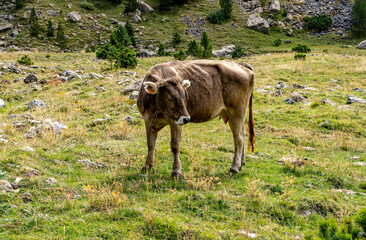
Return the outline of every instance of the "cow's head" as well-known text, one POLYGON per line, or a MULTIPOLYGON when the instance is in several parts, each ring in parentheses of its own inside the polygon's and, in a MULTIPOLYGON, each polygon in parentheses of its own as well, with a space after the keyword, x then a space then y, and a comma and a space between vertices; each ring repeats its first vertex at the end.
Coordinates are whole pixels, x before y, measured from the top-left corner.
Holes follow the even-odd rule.
POLYGON ((161 82, 156 83, 152 82, 143 82, 143 86, 146 92, 153 95, 156 95, 156 103, 159 110, 163 113, 166 118, 173 120, 176 124, 181 125, 188 123, 191 119, 187 111, 185 96, 185 91, 190 85, 190 80, 181 80, 175 77, 176 78, 171 78, 161 82))

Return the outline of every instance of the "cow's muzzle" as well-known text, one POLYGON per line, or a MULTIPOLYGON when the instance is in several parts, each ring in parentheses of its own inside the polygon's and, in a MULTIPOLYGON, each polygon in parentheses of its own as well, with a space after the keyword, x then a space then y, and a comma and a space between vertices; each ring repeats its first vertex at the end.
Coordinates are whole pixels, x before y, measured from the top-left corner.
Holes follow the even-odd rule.
POLYGON ((190 122, 191 120, 190 116, 182 116, 178 119, 179 120, 174 122, 179 125, 184 125, 190 122))

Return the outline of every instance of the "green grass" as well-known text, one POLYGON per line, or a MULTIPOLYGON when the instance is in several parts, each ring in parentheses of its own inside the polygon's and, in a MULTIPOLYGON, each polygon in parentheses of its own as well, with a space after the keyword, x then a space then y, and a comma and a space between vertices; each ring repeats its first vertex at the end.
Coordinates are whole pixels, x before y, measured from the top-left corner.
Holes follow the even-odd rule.
MULTIPOLYGON (((317 47, 307 43, 316 55, 309 55, 305 61, 293 61, 293 53, 277 53, 254 56, 247 60, 256 70, 255 86, 262 89, 267 85, 274 87, 282 80, 289 87, 282 89, 283 97, 276 97, 262 94, 259 90, 254 93, 254 116, 256 123, 257 141, 255 153, 247 153, 246 165, 240 173, 235 175, 228 174, 233 155, 233 142, 229 127, 217 119, 203 124, 189 124, 184 127, 181 146, 181 156, 184 178, 178 181, 171 180, 172 155, 169 149, 169 127, 160 132, 156 149, 155 169, 144 175, 140 173, 147 154, 144 124, 135 105, 131 106, 127 96, 119 94, 124 87, 116 82, 126 79, 141 79, 150 67, 157 63, 171 61, 172 57, 141 59, 136 69, 136 77, 120 74, 121 69, 109 71, 109 62, 93 62, 94 54, 65 53, 61 54, 50 53, 48 60, 45 53, 29 53, 29 57, 40 68, 26 70, 20 75, 5 72, 2 78, 10 80, 11 84, 2 84, 0 94, 8 106, 0 110, 0 129, 7 135, 8 143, 0 143, 0 170, 7 172, 1 179, 13 182, 19 176, 23 177, 18 192, 0 193, 0 239, 122 239, 242 239, 245 231, 267 239, 292 239, 296 236, 304 237, 306 233, 317 231, 319 220, 331 217, 341 220, 345 216, 353 216, 362 208, 366 207, 365 172, 365 167, 351 165, 356 161, 366 162, 366 105, 353 104, 347 109, 337 107, 346 104, 346 95, 351 94, 366 99, 364 94, 351 91, 355 87, 366 89, 364 78, 366 71, 365 53, 360 50, 352 50, 350 58, 344 57, 344 49, 331 45, 327 46, 328 54, 322 54, 323 45, 317 47), (29 88, 23 82, 13 83, 14 78, 24 79, 28 72, 33 72, 41 79, 46 79, 67 69, 79 70, 80 74, 101 73, 107 78, 90 80, 87 85, 81 80, 74 80, 55 86, 43 86, 42 90, 21 92, 29 88), (50 119, 67 125, 68 129, 61 136, 48 132, 42 137, 26 140, 22 135, 28 130, 20 131, 13 127, 13 122, 24 122, 22 118, 6 119, 11 114, 30 113, 37 120, 50 119), (297 90, 307 96, 306 102, 289 105, 283 102, 293 91, 292 83, 315 87, 317 91, 297 90), (25 105, 35 98, 43 100, 49 107, 32 111, 26 111, 25 105), (77 161, 85 158, 104 165, 99 169, 87 167, 77 161), (338 104, 333 107, 328 104, 311 107, 311 103, 326 98, 338 104), (26 177, 25 166, 33 167, 40 172, 39 176, 26 177), (299 166, 288 161, 281 165, 277 161, 288 156, 303 163, 299 166), (93 121, 98 118, 105 118, 106 113, 113 121, 94 126, 93 121), (337 188, 353 190, 358 194, 350 195, 333 192, 337 188), (121 119, 128 115, 136 118, 136 124, 131 125, 121 119), (54 177, 58 182, 51 186, 46 184, 48 177, 54 177), (35 152, 21 151, 22 146, 31 146, 35 152), (107 88, 106 92, 99 92, 94 88, 101 85, 107 88), (65 94, 75 89, 81 94, 74 96, 65 94), (316 151, 305 150, 304 147, 315 147, 316 151), (32 201, 24 200, 29 192, 32 201), (328 120, 328 125, 319 125, 328 120), (334 93, 329 88, 337 89, 334 93)), ((19 60, 24 53, 0 54, 2 63, 19 60)))

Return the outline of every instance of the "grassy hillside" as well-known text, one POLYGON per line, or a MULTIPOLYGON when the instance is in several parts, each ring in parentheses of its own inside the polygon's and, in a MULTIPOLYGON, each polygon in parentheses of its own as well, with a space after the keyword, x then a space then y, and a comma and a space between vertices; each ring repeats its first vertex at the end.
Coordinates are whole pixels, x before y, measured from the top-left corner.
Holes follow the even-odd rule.
MULTIPOLYGON (((102 42, 107 40, 110 33, 117 25, 112 23, 110 19, 114 19, 118 22, 125 22, 128 20, 132 20, 132 16, 123 15, 124 8, 124 4, 113 4, 108 1, 96 1, 100 4, 94 7, 94 10, 88 10, 81 8, 79 0, 59 1, 53 1, 44 0, 27 2, 25 8, 17 10, 12 13, 15 17, 12 23, 17 24, 21 30, 18 36, 14 39, 7 39, 8 45, 15 45, 24 49, 36 49, 44 51, 59 51, 54 38, 49 38, 45 36, 48 20, 52 20, 55 28, 59 22, 64 26, 66 34, 68 38, 67 44, 70 51, 78 51, 82 49, 91 49, 91 46, 97 46, 102 42), (32 37, 29 33, 28 24, 30 13, 28 12, 31 7, 35 7, 36 10, 42 12, 39 21, 42 29, 40 37, 32 37), (76 23, 71 22, 66 15, 72 11, 78 11, 81 15, 81 20, 76 23), (52 10, 59 12, 59 16, 53 17, 49 16, 45 11, 52 10), (51 7, 49 3, 53 3, 56 6, 51 7)), ((332 35, 319 38, 313 38, 307 39, 307 32, 295 32, 295 37, 287 37, 284 32, 273 28, 270 35, 263 34, 246 28, 245 23, 248 15, 243 13, 238 4, 235 3, 232 19, 221 25, 215 25, 206 21, 201 28, 207 32, 212 41, 214 49, 218 49, 222 46, 229 44, 241 45, 246 48, 248 52, 254 53, 276 51, 282 52, 288 47, 274 47, 273 43, 275 39, 280 38, 284 42, 285 39, 290 39, 294 42, 300 43, 309 41, 314 45, 336 44, 340 46, 345 45, 354 45, 359 43, 358 39, 353 40, 341 39, 332 35)), ((160 43, 164 43, 170 48, 173 34, 176 30, 184 36, 184 41, 177 48, 186 48, 188 41, 195 37, 185 34, 186 24, 180 21, 185 16, 189 16, 190 20, 194 21, 199 18, 206 20, 206 17, 210 11, 220 8, 217 0, 213 4, 202 0, 200 1, 190 1, 189 4, 179 7, 173 7, 169 12, 160 12, 156 10, 151 14, 142 14, 143 22, 133 24, 136 30, 137 44, 143 47, 153 44, 156 48, 160 43)), ((158 6, 155 0, 145 1, 155 8, 158 6)))
MULTIPOLYGON (((39 68, 22 67, 22 74, 4 72, 0 96, 6 103, 6 108, 0 108, 0 136, 9 142, 0 142, 0 179, 14 184, 14 191, 0 192, 0 239, 122 239, 241 239, 251 232, 264 239, 302 239, 307 235, 317 236, 319 220, 333 218, 340 224, 345 216, 353 217, 361 208, 366 208, 366 168, 362 166, 366 161, 366 104, 346 104, 348 93, 366 100, 365 92, 352 91, 355 87, 366 89, 366 60, 364 51, 328 46, 329 53, 323 53, 324 46, 318 46, 314 55, 308 54, 306 61, 294 61, 292 53, 256 55, 245 60, 254 66, 256 74, 254 101, 257 141, 255 153, 247 153, 246 167, 237 175, 228 174, 233 155, 233 142, 229 127, 217 119, 203 124, 184 125, 181 148, 181 156, 184 178, 177 181, 171 179, 172 156, 169 147, 169 128, 163 129, 159 135, 155 159, 157 167, 146 175, 140 173, 147 153, 144 125, 134 102, 119 93, 125 86, 143 77, 148 68, 157 63, 173 60, 169 57, 141 59, 133 74, 110 69, 107 62, 93 60, 95 54, 62 54, 30 53, 30 58, 39 68), (61 84, 26 85, 22 79, 32 72, 42 81, 68 69, 75 70, 86 79, 77 78, 61 84), (48 119, 68 126, 60 135, 46 129, 37 137, 29 140, 23 136, 37 123, 26 119, 30 117, 28 113, 37 121, 44 122, 48 119), (292 105, 283 102, 293 92, 299 92, 306 97, 306 101, 292 105), (273 96, 263 90, 272 91, 279 81, 287 85, 282 91, 283 96, 273 96), (47 107, 30 110, 26 109, 27 104, 34 99, 43 100, 47 107), (89 77, 90 72, 101 73, 103 77, 96 79, 89 77), (303 90, 293 88, 294 83, 312 88, 303 90), (326 99, 332 103, 321 104, 317 101, 326 99), (103 122, 96 119, 110 119, 103 122), (33 151, 23 147, 31 147, 33 151)), ((2 65, 21 59, 22 53, 0 54, 2 65)))

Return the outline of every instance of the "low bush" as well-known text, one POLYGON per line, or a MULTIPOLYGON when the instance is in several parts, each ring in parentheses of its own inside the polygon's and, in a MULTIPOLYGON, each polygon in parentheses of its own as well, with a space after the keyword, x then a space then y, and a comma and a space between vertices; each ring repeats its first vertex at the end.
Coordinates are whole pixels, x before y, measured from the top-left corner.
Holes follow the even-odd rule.
POLYGON ((173 46, 175 46, 182 42, 182 38, 180 34, 177 32, 175 32, 173 36, 173 41, 172 39, 173 46))
POLYGON ((306 17, 303 20, 305 21, 304 26, 305 29, 316 31, 323 31, 328 29, 332 24, 332 18, 327 15, 318 15, 320 16, 306 17))
POLYGON ((244 49, 240 46, 235 46, 235 48, 231 55, 233 59, 240 58, 244 57, 245 54, 244 49))
POLYGON ((211 23, 216 24, 220 24, 226 21, 225 15, 223 11, 219 10, 214 10, 210 12, 207 17, 207 21, 209 21, 211 23))
POLYGON ((280 46, 282 42, 280 39, 276 39, 274 42, 275 47, 276 46, 280 46))
POLYGON ((28 55, 24 55, 22 58, 17 61, 19 64, 26 65, 32 65, 34 64, 31 60, 28 55))
POLYGON ((188 56, 201 57, 202 55, 202 49, 198 44, 196 40, 193 40, 188 43, 188 48, 186 52, 186 53, 188 56))
POLYGON ((292 48, 292 51, 295 51, 301 53, 306 53, 311 52, 311 49, 306 45, 299 44, 292 48))
POLYGON ((186 60, 187 56, 183 50, 179 50, 179 52, 174 54, 174 59, 179 60, 181 61, 186 60))
POLYGON ((172 54, 170 52, 166 52, 165 50, 165 46, 164 44, 160 44, 159 47, 157 54, 159 56, 168 56, 172 54))
POLYGON ((87 1, 82 1, 84 2, 80 3, 80 7, 85 9, 88 10, 94 10, 94 5, 91 3, 87 1))
POLYGON ((126 4, 126 6, 124 10, 126 12, 133 12, 137 9, 138 5, 138 1, 136 0, 128 0, 126 4))
POLYGON ((299 53, 295 55, 294 58, 296 60, 305 60, 306 59, 306 55, 301 53, 299 53))

